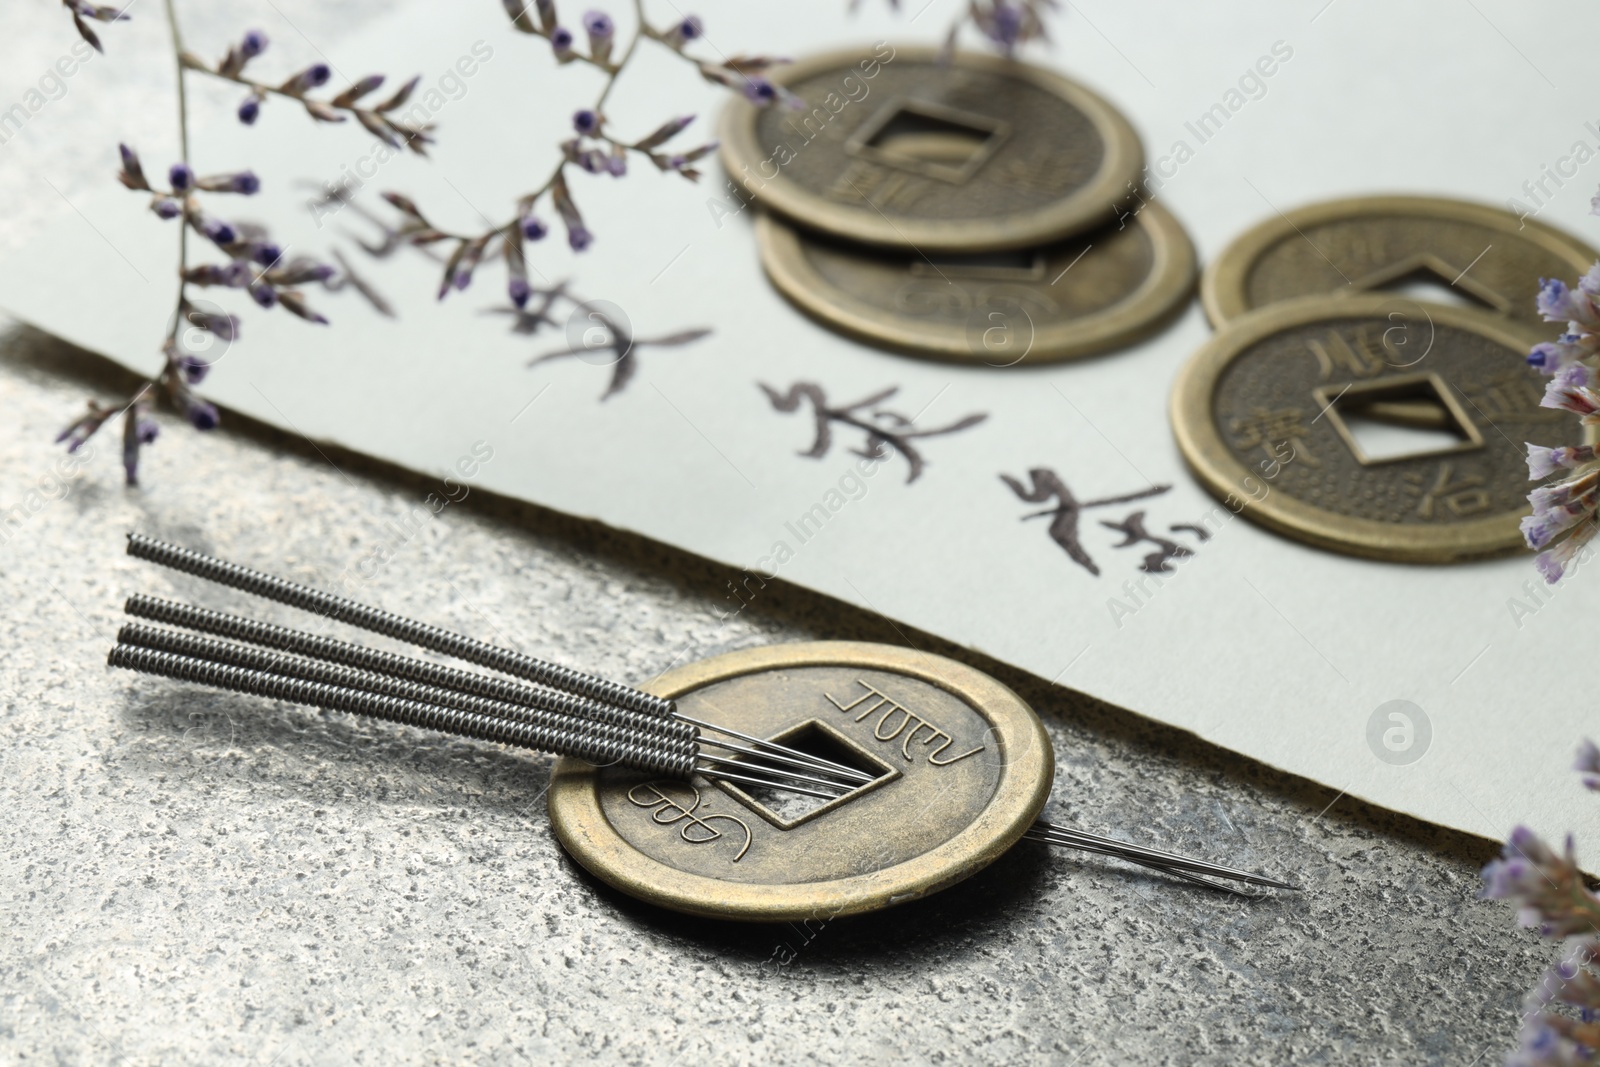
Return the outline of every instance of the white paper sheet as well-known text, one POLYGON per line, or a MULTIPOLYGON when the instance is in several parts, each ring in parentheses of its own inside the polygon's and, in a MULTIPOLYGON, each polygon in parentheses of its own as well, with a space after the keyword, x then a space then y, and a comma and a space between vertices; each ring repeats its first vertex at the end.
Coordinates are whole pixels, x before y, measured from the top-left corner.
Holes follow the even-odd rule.
MULTIPOLYGON (((336 324, 320 329, 238 299, 245 332, 203 388, 218 403, 304 435, 443 475, 475 440, 491 442, 496 458, 476 475, 483 487, 642 533, 753 571, 782 542, 792 551, 779 575, 965 644, 1037 674, 1375 803, 1493 838, 1523 820, 1544 831, 1600 832, 1600 821, 1566 768, 1594 717, 1558 658, 1600 606, 1594 579, 1582 573, 1548 596, 1525 557, 1451 567, 1392 566, 1315 551, 1239 520, 1228 524, 1130 615, 1111 611, 1139 560, 1087 514, 1083 542, 1104 571, 1098 579, 1068 558, 998 476, 1053 466, 1082 499, 1171 484, 1147 509, 1162 523, 1191 521, 1214 506, 1184 470, 1165 419, 1169 382, 1210 331, 1196 306, 1160 337, 1108 358, 1019 373, 949 367, 876 351, 831 333, 796 313, 761 277, 747 214, 721 219, 718 169, 699 186, 636 168, 625 180, 585 179, 573 189, 599 240, 582 258, 548 240, 533 261, 541 272, 622 307, 642 337, 708 324, 716 333, 691 347, 641 350, 637 378, 600 404, 611 370, 570 360, 525 370, 525 359, 562 345, 560 336, 516 337, 481 309, 504 304, 495 268, 470 291, 436 304, 437 267, 410 253, 363 270, 402 306, 399 321, 380 319, 355 298, 310 293, 336 324), (809 413, 776 413, 757 383, 783 389, 800 380, 821 384, 836 403, 898 385, 894 407, 930 426, 986 411, 982 426, 924 442, 928 471, 909 486, 899 459, 883 464, 854 499, 828 497, 853 470, 859 437, 842 433, 821 461, 797 455, 813 442, 809 413), (1431 720, 1432 746, 1417 762, 1393 766, 1368 747, 1368 719, 1390 700, 1413 701, 1431 720), (817 503, 839 505, 803 544, 792 526, 817 503)), ((1131 117, 1155 162, 1182 139, 1194 150, 1161 192, 1207 258, 1273 210, 1331 197, 1398 190, 1503 203, 1556 166, 1575 175, 1547 188, 1541 219, 1598 239, 1600 222, 1586 216, 1600 163, 1563 161, 1579 142, 1600 153, 1589 71, 1600 14, 1551 2, 1379 3, 1374 0, 1097 3, 1069 6, 1054 51, 1035 56, 1102 91, 1131 117), (1279 41, 1294 53, 1216 135, 1201 145, 1187 127, 1279 41)), ((403 189, 451 229, 476 229, 549 171, 552 146, 597 83, 589 71, 553 68, 543 42, 511 33, 496 3, 415 4, 329 54, 343 74, 423 72, 429 87, 482 40, 472 75, 445 81, 434 161, 383 161, 365 190, 403 189)), ((153 371, 170 307, 174 231, 107 178, 105 193, 77 200, 40 240, 0 258, 0 305, 40 327, 134 367, 153 371)), ((267 190, 236 214, 266 221, 291 249, 322 253, 341 231, 368 232, 352 214, 312 222, 301 185, 371 171, 375 143, 353 126, 315 128, 280 100, 249 130, 226 119, 237 93, 208 88, 195 142, 201 172, 253 165, 267 190)), ((956 4, 844 18, 843 4, 704 3, 710 54, 777 50, 793 55, 864 40, 932 41, 956 4)), ((716 95, 668 57, 651 55, 607 105, 618 129, 645 131, 673 113, 714 110, 716 95)), ((162 440, 148 461, 154 478, 173 451, 197 443, 162 440)), ((712 134, 709 113, 683 139, 712 134)))

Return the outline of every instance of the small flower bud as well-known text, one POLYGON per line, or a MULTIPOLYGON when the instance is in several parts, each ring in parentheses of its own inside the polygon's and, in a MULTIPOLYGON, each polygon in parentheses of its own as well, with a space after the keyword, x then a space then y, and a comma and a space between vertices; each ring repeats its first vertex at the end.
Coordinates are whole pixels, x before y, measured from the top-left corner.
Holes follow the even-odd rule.
POLYGON ((778 100, 778 92, 775 86, 764 77, 752 77, 746 81, 743 91, 746 98, 758 106, 769 106, 778 100))
POLYGON ((246 32, 240 46, 241 54, 248 58, 253 58, 265 51, 269 40, 262 31, 252 29, 246 32))
POLYGON ((521 232, 528 241, 537 241, 543 239, 548 234, 548 226, 540 219, 532 215, 524 217, 521 221, 521 232))
POLYGON ((584 109, 576 112, 573 117, 573 126, 580 135, 594 135, 598 133, 603 122, 600 117, 594 110, 584 109))
POLYGON ((568 229, 569 244, 574 252, 582 252, 588 249, 593 242, 593 235, 584 225, 578 224, 568 229))
POLYGON ((520 309, 525 307, 531 296, 531 287, 525 278, 513 277, 508 281, 508 295, 513 304, 520 309))
POLYGON ((197 227, 204 236, 221 246, 232 245, 237 239, 237 231, 229 224, 221 220, 207 217, 202 217, 197 227))
POLYGON ((569 62, 575 55, 573 47, 574 37, 570 30, 562 27, 558 27, 550 33, 550 41, 556 57, 563 62, 569 62))
POLYGON ((193 397, 186 397, 184 414, 188 420, 197 430, 208 431, 216 428, 220 422, 220 416, 215 406, 206 401, 193 397))
POLYGON ((700 38, 703 34, 703 24, 697 16, 690 15, 686 17, 667 32, 666 36, 669 43, 677 47, 700 38))
POLYGON ((205 191, 234 193, 244 195, 253 195, 260 190, 260 179, 250 170, 209 176, 195 180, 195 187, 205 191))
POLYGON ((297 95, 324 85, 331 78, 331 70, 327 64, 319 63, 313 65, 298 73, 282 86, 284 91, 292 94, 297 95))
POLYGON ((150 208, 160 219, 169 220, 177 217, 183 213, 183 208, 180 201, 172 197, 158 196, 152 200, 150 208))
POLYGON ((270 309, 278 304, 278 294, 272 286, 260 282, 249 287, 250 294, 257 304, 263 308, 270 309))
POLYGON ((179 362, 179 370, 186 382, 192 385, 199 384, 208 374, 211 364, 195 355, 185 355, 179 362))
POLYGON ((251 94, 242 101, 237 112, 237 117, 242 124, 253 125, 259 117, 262 98, 256 94, 251 94))
POLYGON ((251 258, 257 263, 264 267, 272 267, 283 255, 281 248, 273 242, 265 241, 256 243, 251 250, 251 258))
POLYGON ((615 27, 609 16, 599 11, 590 11, 583 16, 583 23, 588 39, 590 55, 596 62, 604 64, 609 59, 615 35, 615 27))
POLYGON ((174 163, 169 170, 169 181, 173 190, 181 192, 189 189, 194 181, 194 175, 192 169, 185 163, 174 163))
POLYGON ((150 187, 142 169, 140 161, 135 151, 125 144, 118 145, 122 168, 118 176, 123 185, 131 189, 147 191, 150 187))

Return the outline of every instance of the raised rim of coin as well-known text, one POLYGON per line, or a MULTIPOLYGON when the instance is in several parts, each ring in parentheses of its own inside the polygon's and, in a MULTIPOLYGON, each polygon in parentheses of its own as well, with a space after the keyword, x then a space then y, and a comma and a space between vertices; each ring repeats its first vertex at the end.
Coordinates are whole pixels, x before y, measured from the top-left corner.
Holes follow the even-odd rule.
MULTIPOLYGON (((959 66, 997 71, 1028 81, 1063 98, 1089 118, 1099 132, 1106 151, 1093 181, 1044 209, 960 221, 942 220, 890 219, 873 210, 842 205, 802 187, 782 174, 757 184, 744 178, 742 172, 767 156, 755 138, 761 108, 738 97, 726 104, 720 124, 720 156, 728 175, 742 187, 749 198, 800 223, 856 242, 946 252, 987 251, 1043 245, 1114 216, 1117 205, 1129 199, 1129 183, 1139 178, 1144 158, 1142 143, 1128 120, 1102 96, 1054 71, 983 53, 957 52, 947 60, 959 66)), ((786 85, 828 69, 852 65, 865 55, 860 49, 844 49, 809 57, 775 69, 766 76, 777 85, 786 85)), ((895 62, 941 63, 941 49, 921 46, 895 46, 895 62)))
MULTIPOLYGON (((1026 354, 1005 365, 1056 362, 1098 355, 1158 332, 1188 301, 1198 271, 1194 248, 1183 226, 1169 211, 1152 202, 1141 210, 1136 221, 1144 228, 1155 251, 1151 270, 1143 282, 1125 298, 1105 310, 1038 329, 1026 354)), ((941 325, 895 315, 834 285, 813 268, 805 255, 801 230, 764 212, 756 222, 756 237, 764 269, 775 286, 798 307, 828 326, 871 343, 918 356, 978 365, 984 362, 972 349, 967 337, 941 325)), ((879 249, 863 249, 863 254, 874 257, 893 254, 879 249)))
MULTIPOLYGON (((1201 278, 1201 301, 1210 322, 1218 328, 1253 310, 1247 296, 1247 282, 1256 260, 1270 247, 1298 233, 1331 222, 1363 217, 1400 216, 1431 218, 1479 225, 1534 244, 1569 262, 1576 276, 1585 273, 1600 256, 1600 252, 1561 230, 1531 218, 1524 219, 1495 206, 1453 198, 1398 195, 1377 195, 1320 201, 1271 216, 1239 236, 1208 264, 1201 278)), ((1304 294, 1347 297, 1361 294, 1335 290, 1327 294, 1304 294)))
POLYGON ((1394 562, 1446 563, 1503 554, 1523 546, 1519 514, 1513 513, 1445 525, 1429 526, 1387 523, 1334 513, 1274 491, 1259 501, 1249 486, 1258 473, 1237 459, 1220 434, 1214 416, 1213 396, 1223 374, 1239 353, 1283 330, 1326 320, 1386 315, 1399 299, 1424 308, 1433 321, 1479 334, 1523 352, 1540 338, 1539 331, 1477 309, 1412 301, 1386 294, 1339 297, 1315 296, 1275 303, 1239 317, 1218 331, 1180 370, 1174 382, 1169 409, 1174 436, 1188 467, 1209 492, 1228 503, 1239 500, 1243 514, 1268 529, 1328 550, 1394 562))
POLYGON ((955 660, 900 647, 860 642, 826 641, 774 645, 719 655, 670 671, 642 688, 669 700, 725 679, 787 667, 854 666, 907 675, 941 689, 972 706, 990 723, 1007 752, 993 798, 974 821, 937 847, 911 860, 870 873, 814 883, 771 885, 726 881, 682 871, 636 850, 609 822, 598 800, 599 767, 569 757, 558 760, 552 771, 547 805, 557 838, 569 854, 590 873, 629 895, 673 910, 716 919, 763 922, 859 914, 918 899, 959 882, 994 861, 1020 839, 1042 809, 1053 784, 1054 760, 1049 737, 1030 706, 1000 681, 955 660))

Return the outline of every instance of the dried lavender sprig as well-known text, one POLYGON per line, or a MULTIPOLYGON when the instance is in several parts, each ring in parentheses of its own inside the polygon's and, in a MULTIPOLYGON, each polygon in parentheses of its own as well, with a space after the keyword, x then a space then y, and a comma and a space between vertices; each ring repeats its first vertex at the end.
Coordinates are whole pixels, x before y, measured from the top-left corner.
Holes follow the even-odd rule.
MULTIPOLYGON (((1600 427, 1600 382, 1594 367, 1600 360, 1600 263, 1596 263, 1572 288, 1557 279, 1543 279, 1537 299, 1537 308, 1546 321, 1566 324, 1566 331, 1555 341, 1536 344, 1526 359, 1533 368, 1552 376, 1541 406, 1573 412, 1585 428, 1600 427)), ((1542 479, 1563 470, 1564 480, 1535 489, 1529 496, 1533 512, 1521 525, 1527 545, 1540 553, 1535 564, 1548 582, 1555 583, 1600 530, 1600 493, 1594 489, 1594 472, 1599 466, 1594 446, 1549 448, 1527 443, 1530 479, 1542 479)))
MULTIPOLYGON (((197 193, 255 194, 261 183, 249 170, 199 177, 190 167, 186 71, 192 69, 172 0, 164 0, 176 67, 180 160, 168 169, 168 188, 152 185, 134 149, 121 144, 119 180, 128 188, 151 193, 151 210, 164 219, 181 218, 176 306, 163 347, 163 366, 117 408, 90 401, 87 413, 69 424, 56 439, 75 451, 117 413, 123 416, 122 455, 127 485, 137 485, 140 449, 155 440, 159 429, 149 414, 151 401, 163 396, 197 429, 210 430, 220 423, 217 408, 193 392, 208 370, 211 362, 181 350, 178 334, 187 328, 203 330, 227 344, 238 336, 238 317, 200 308, 189 297, 189 285, 219 285, 247 289, 260 307, 280 306, 309 322, 326 323, 291 286, 317 280, 331 288, 332 268, 301 258, 283 265, 281 250, 264 236, 207 215, 198 204, 197 193), (230 258, 227 263, 190 266, 187 234, 191 228, 204 235, 230 258)), ((248 60, 266 48, 265 35, 250 32, 221 65, 237 74, 248 60)), ((82 33, 82 17, 114 22, 120 11, 66 0, 82 33)), ((344 105, 377 86, 369 80, 334 99, 344 105)), ((85 34, 98 49, 92 34, 85 34)))
MULTIPOLYGON (((1513 900, 1518 906, 1518 922, 1554 940, 1568 939, 1569 956, 1547 971, 1543 979, 1525 998, 1519 1048, 1506 1059, 1507 1067, 1554 1067, 1594 1062, 1600 1053, 1600 977, 1593 969, 1600 946, 1600 902, 1578 868, 1570 834, 1561 853, 1556 852, 1527 827, 1516 827, 1499 858, 1483 869, 1485 898, 1513 900), (1579 1009, 1577 1019, 1550 1009, 1562 1003, 1579 1009)), ((1580 746, 1575 766, 1588 789, 1600 791, 1600 749, 1586 739, 1580 746)))
POLYGON ((438 289, 441 298, 470 284, 475 267, 484 259, 504 258, 508 264, 507 291, 515 307, 525 307, 533 292, 526 279, 526 262, 522 241, 541 239, 548 230, 534 212, 544 202, 563 220, 571 249, 582 252, 592 244, 595 235, 584 221, 567 183, 567 168, 572 165, 591 172, 623 176, 628 152, 642 153, 660 170, 677 172, 694 181, 701 173, 692 165, 716 149, 714 142, 677 154, 657 150, 687 127, 692 117, 672 119, 635 141, 618 140, 605 131, 604 105, 643 41, 655 41, 693 65, 704 79, 742 92, 757 103, 774 104, 795 99, 762 78, 762 72, 785 60, 768 57, 738 56, 713 63, 690 56, 684 48, 703 36, 703 25, 696 16, 685 16, 665 30, 653 26, 645 16, 642 0, 632 0, 637 28, 614 61, 616 28, 609 16, 592 11, 584 16, 583 25, 591 51, 586 55, 577 51, 572 33, 559 25, 553 0, 502 0, 516 29, 551 41, 559 62, 583 61, 608 75, 594 103, 574 114, 577 137, 561 144, 561 157, 542 185, 517 199, 515 217, 477 234, 451 233, 432 224, 409 198, 393 193, 383 194, 403 215, 398 237, 419 246, 447 240, 455 244, 438 289))
POLYGON ((190 52, 180 51, 179 60, 182 68, 245 86, 251 91, 239 107, 239 119, 247 126, 257 121, 263 101, 272 96, 294 100, 316 121, 339 123, 352 116, 370 133, 393 148, 407 148, 420 155, 426 155, 426 145, 432 143, 432 123, 413 124, 398 120, 393 113, 406 104, 421 79, 418 74, 381 102, 370 106, 361 106, 360 101, 384 85, 385 75, 367 75, 327 100, 314 99, 306 94, 325 85, 333 75, 328 65, 319 62, 298 72, 279 84, 272 84, 245 76, 246 65, 268 48, 266 35, 253 29, 216 64, 210 64, 190 52))
POLYGON ((74 25, 81 37, 97 51, 104 55, 104 49, 99 38, 87 24, 86 19, 108 23, 116 21, 127 21, 131 18, 124 10, 113 6, 97 5, 80 0, 62 0, 63 5, 71 12, 74 25))
MULTIPOLYGON (((1049 41, 1048 14, 1060 9, 1057 0, 969 0, 968 4, 954 20, 946 32, 945 53, 953 51, 963 29, 972 26, 993 46, 1009 57, 1015 55, 1019 47, 1033 41, 1049 41)), ((850 10, 856 10, 861 0, 850 0, 850 10)), ((888 0, 893 8, 900 9, 899 0, 888 0)))

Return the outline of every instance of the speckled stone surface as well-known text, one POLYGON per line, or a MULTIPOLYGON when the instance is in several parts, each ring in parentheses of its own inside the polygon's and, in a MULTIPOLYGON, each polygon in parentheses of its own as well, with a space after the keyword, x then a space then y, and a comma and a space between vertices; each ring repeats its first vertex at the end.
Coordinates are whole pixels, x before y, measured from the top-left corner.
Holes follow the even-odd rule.
POLYGON ((240 423, 204 438, 169 420, 148 459, 145 489, 124 491, 111 441, 72 467, 48 439, 86 394, 115 397, 122 372, 21 327, 0 338, 0 512, 21 504, 26 516, 0 550, 5 587, 0 707, 0 1063, 336 1063, 422 1062, 794 1063, 1490 1063, 1508 1046, 1519 1001, 1553 953, 1475 891, 1490 844, 1385 814, 804 591, 775 585, 728 619, 724 571, 675 551, 561 516, 473 495, 404 534, 430 483, 240 423), (103 664, 127 593, 144 590, 305 624, 305 618, 126 558, 122 533, 134 528, 324 586, 386 550, 362 596, 392 609, 622 679, 643 680, 677 662, 768 642, 822 638, 911 641, 993 671, 1039 709, 1059 755, 1053 818, 1296 876, 1311 890, 1247 903, 1105 862, 1026 844, 957 889, 881 915, 803 927, 741 926, 682 918, 635 902, 586 877, 555 843, 545 815, 546 759, 109 670, 103 664))
MULTIPOLYGON (((49 440, 89 394, 113 401, 129 386, 118 370, 22 327, 0 335, 0 514, 18 517, 0 548, 0 1063, 515 1063, 734 1064, 1495 1063, 1510 1046, 1520 999, 1554 953, 1475 893, 1491 844, 1379 812, 821 597, 775 583, 731 618, 724 570, 660 545, 480 494, 416 522, 430 482, 241 422, 203 439, 167 417, 138 492, 123 490, 112 436, 75 464, 49 440), (1036 705, 1059 757, 1052 818, 1297 877, 1309 892, 1244 902, 1098 860, 1026 844, 956 889, 880 915, 799 927, 738 926, 684 918, 628 900, 588 877, 556 845, 544 811, 547 759, 110 671, 103 666, 127 593, 146 590, 304 624, 303 619, 126 559, 124 531, 137 529, 316 584, 359 570, 364 600, 619 679, 640 681, 685 660, 775 641, 833 638, 912 642, 991 670, 1036 705)), ((66 198, 107 177, 100 148, 124 133, 144 144, 168 127, 159 96, 168 75, 144 53, 104 92, 111 63, 84 69, 63 100, 0 150, 1 237, 23 239, 58 194, 32 180, 44 172, 66 198)), ((71 41, 63 12, 45 2, 5 5, 0 28, 18 63, 52 59, 71 41)), ((382 5, 265 1, 238 6, 292 19, 309 42, 340 31, 382 5)), ((195 46, 210 53, 248 16, 228 5, 187 4, 195 46)), ((148 3, 132 25, 115 28, 127 53, 159 46, 159 11, 148 3)))

